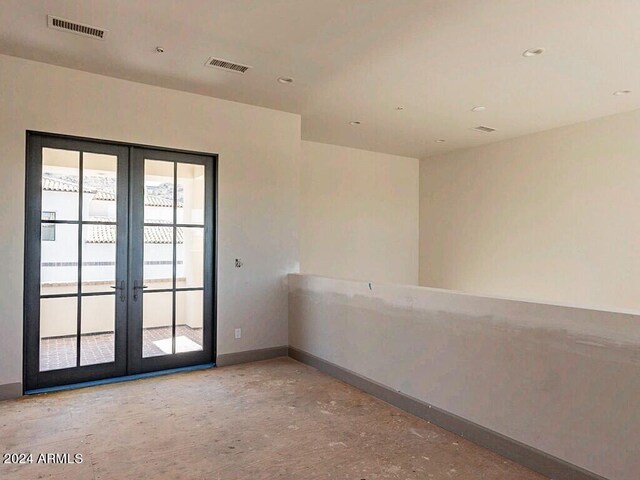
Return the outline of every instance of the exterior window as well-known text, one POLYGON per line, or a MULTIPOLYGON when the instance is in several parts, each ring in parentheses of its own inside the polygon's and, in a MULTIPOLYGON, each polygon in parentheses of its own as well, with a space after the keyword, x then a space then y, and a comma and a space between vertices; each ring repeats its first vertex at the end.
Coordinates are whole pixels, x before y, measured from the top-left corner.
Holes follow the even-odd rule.
MULTIPOLYGON (((56 237, 56 224, 50 224, 42 223, 42 241, 55 241, 56 237)), ((56 218, 56 213, 49 211, 42 211, 42 221, 55 220, 56 218)))

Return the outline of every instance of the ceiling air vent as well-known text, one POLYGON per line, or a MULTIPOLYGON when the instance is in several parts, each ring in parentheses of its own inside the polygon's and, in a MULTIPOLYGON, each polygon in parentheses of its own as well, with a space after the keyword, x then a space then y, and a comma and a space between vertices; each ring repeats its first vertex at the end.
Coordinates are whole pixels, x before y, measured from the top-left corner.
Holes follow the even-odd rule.
POLYGON ((243 74, 248 70, 253 67, 236 63, 226 60, 210 57, 206 62, 205 66, 219 69, 234 73, 243 74))
POLYGON ((475 127, 472 129, 483 133, 491 133, 495 131, 496 131, 496 129, 491 127, 481 125, 476 127, 475 127))
POLYGON ((48 22, 48 27, 54 29, 63 31, 100 40, 104 40, 108 31, 99 27, 79 23, 57 17, 55 16, 49 15, 47 16, 48 22))

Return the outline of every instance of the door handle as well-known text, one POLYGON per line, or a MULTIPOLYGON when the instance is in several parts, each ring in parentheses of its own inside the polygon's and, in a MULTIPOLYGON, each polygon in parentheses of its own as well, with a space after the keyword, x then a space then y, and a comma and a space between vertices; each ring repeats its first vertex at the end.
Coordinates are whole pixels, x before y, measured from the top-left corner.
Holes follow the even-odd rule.
POLYGON ((121 281, 119 286, 114 285, 110 286, 110 288, 121 291, 120 292, 120 301, 123 302, 126 300, 125 292, 126 290, 126 285, 125 281, 121 281))
POLYGON ((138 297, 138 290, 140 290, 148 288, 148 286, 147 285, 143 285, 141 281, 139 285, 138 282, 139 281, 134 281, 133 292, 133 297, 134 301, 137 301, 138 297))

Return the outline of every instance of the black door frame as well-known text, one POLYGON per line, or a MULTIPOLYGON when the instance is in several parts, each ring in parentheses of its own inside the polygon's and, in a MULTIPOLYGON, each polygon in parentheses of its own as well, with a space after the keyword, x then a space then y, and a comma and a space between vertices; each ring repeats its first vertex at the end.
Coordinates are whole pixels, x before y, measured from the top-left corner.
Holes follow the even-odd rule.
MULTIPOLYGON (((145 295, 151 295, 161 292, 172 293, 174 307, 172 313, 173 340, 175 344, 176 313, 175 306, 177 291, 202 290, 198 288, 177 288, 175 284, 176 270, 175 246, 174 242, 173 288, 164 290, 143 291, 136 301, 133 289, 137 282, 141 287, 144 276, 143 270, 144 242, 144 159, 174 162, 174 180, 177 185, 177 163, 201 165, 205 167, 205 197, 215 198, 214 186, 215 182, 214 167, 205 155, 148 148, 131 147, 130 162, 130 200, 132 204, 130 210, 129 279, 133 300, 129 302, 128 323, 130 341, 128 346, 129 374, 142 373, 205 363, 213 361, 213 337, 209 331, 209 322, 203 324, 203 350, 199 351, 176 353, 170 355, 156 356, 144 358, 142 354, 142 300, 145 295)), ((214 263, 213 253, 215 244, 214 217, 214 202, 205 202, 204 223, 204 260, 205 268, 203 282, 203 317, 209 319, 212 315, 214 277, 207 267, 214 263)), ((177 186, 174 190, 173 208, 174 216, 173 235, 176 239, 176 228, 197 228, 197 225, 177 223, 177 186)))
MULTIPOLYGON (((217 185, 218 154, 173 149, 114 141, 35 131, 26 131, 25 224, 23 318, 23 391, 121 376, 129 374, 215 362, 216 354, 217 308, 217 185), (118 159, 118 179, 122 178, 118 185, 118 222, 123 222, 128 227, 118 229, 117 266, 116 278, 118 282, 126 281, 126 302, 116 302, 116 320, 120 322, 116 327, 116 362, 39 372, 40 304, 40 279, 42 151, 44 147, 115 155, 118 159), (131 175, 134 168, 142 168, 142 162, 134 162, 134 154, 147 151, 156 156, 204 164, 209 180, 205 194, 210 201, 205 202, 205 231, 211 245, 204 253, 204 318, 211 318, 203 323, 211 329, 203 328, 203 351, 181 353, 168 356, 152 357, 136 364, 136 360, 131 355, 134 342, 128 341, 132 324, 132 303, 133 288, 131 263, 133 255, 129 255, 128 249, 132 248, 135 234, 132 225, 132 218, 137 208, 143 211, 144 207, 135 206, 130 195, 131 175)), ((75 224, 82 220, 81 213, 82 203, 80 199, 78 222, 60 220, 52 223, 75 224)), ((77 293, 65 296, 81 296, 77 293)), ((79 279, 81 275, 79 264, 79 279)))

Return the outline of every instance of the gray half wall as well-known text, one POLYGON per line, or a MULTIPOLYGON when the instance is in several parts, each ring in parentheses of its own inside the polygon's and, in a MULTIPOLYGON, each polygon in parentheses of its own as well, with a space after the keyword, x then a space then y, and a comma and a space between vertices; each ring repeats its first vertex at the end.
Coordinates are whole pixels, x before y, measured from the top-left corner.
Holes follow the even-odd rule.
MULTIPOLYGON (((477 441, 491 448, 486 432, 498 435, 500 439, 528 447, 528 452, 544 452, 547 459, 561 459, 564 465, 574 465, 581 476, 589 472, 613 480, 638 480, 640 475, 640 316, 635 312, 614 312, 479 296, 431 288, 340 280, 308 275, 291 274, 289 278, 289 343, 292 348, 309 354, 345 371, 353 373, 391 392, 436 408, 442 414, 463 422, 453 430, 463 433, 469 424, 483 429, 477 441)), ((565 479, 599 478, 579 476, 566 470, 565 479)), ((498 450, 507 456, 508 450, 498 450)))
POLYGON ((20 398, 23 394, 22 385, 21 383, 10 383, 1 385, 0 386, 0 401, 20 398))
POLYGON ((378 383, 305 352, 289 347, 289 357, 311 366, 359 389, 394 406, 443 428, 507 458, 555 480, 608 480, 603 477, 595 474, 493 431, 421 401, 390 389, 378 383))

